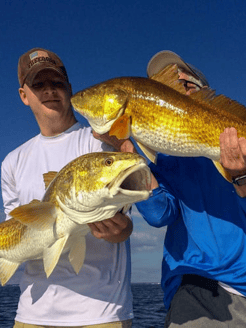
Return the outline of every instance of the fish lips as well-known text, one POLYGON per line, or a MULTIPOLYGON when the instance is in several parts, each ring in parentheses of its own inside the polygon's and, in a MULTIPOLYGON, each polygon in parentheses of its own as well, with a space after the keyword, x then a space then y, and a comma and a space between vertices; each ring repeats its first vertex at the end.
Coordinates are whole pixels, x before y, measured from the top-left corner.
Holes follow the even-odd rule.
POLYGON ((123 171, 113 180, 109 183, 107 187, 112 197, 118 196, 122 201, 128 198, 130 203, 147 199, 150 195, 151 191, 150 191, 148 186, 150 186, 151 178, 150 170, 145 163, 139 163, 141 164, 136 164, 129 168, 123 171))

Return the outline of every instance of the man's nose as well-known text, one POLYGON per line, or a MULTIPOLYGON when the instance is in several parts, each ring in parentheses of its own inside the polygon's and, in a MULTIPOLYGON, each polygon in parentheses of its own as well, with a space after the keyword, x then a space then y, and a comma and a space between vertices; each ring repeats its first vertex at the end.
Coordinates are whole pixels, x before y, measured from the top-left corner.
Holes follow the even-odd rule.
POLYGON ((44 88, 43 86, 44 91, 48 92, 52 92, 56 91, 56 89, 54 85, 51 81, 46 81, 44 84, 44 88))

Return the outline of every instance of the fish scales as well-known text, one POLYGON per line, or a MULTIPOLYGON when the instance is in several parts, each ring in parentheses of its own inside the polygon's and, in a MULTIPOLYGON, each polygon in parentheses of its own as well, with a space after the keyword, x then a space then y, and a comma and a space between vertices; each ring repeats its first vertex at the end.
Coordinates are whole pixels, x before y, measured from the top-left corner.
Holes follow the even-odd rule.
POLYGON ((84 262, 86 247, 85 236, 90 230, 87 224, 107 219, 114 216, 120 210, 126 211, 132 203, 149 198, 150 193, 149 189, 150 181, 150 171, 144 158, 138 154, 109 152, 101 152, 83 155, 72 161, 58 172, 50 172, 44 175, 44 182, 47 189, 42 201, 34 200, 29 204, 18 207, 9 213, 13 218, 0 224, 0 278, 2 286, 10 279, 20 264, 28 260, 37 259, 43 259, 44 269, 48 278, 57 264, 62 253, 68 252, 68 258, 75 272, 79 272, 84 262))
MULTIPOLYGON (((131 128, 133 137, 141 141, 143 133, 146 133, 146 144, 153 147, 158 151, 162 150, 164 142, 168 145, 166 151, 173 146, 177 149, 185 150, 187 154, 195 155, 194 147, 197 143, 198 149, 197 148, 198 155, 201 143, 213 147, 219 147, 219 135, 227 127, 232 125, 237 128, 240 135, 245 135, 245 124, 238 118, 228 113, 215 108, 208 104, 201 104, 186 96, 180 94, 176 91, 167 86, 158 83, 158 89, 152 91, 154 85, 156 85, 155 81, 146 79, 136 78, 136 80, 126 78, 126 84, 131 84, 131 88, 125 88, 130 91, 126 109, 124 113, 129 115, 132 120, 131 128)), ((116 89, 120 86, 116 84, 116 89)), ((219 159, 217 155, 214 159, 219 159)), ((177 155, 182 155, 182 151, 181 153, 177 155)))
MULTIPOLYGON (((100 134, 108 132, 120 139, 122 139, 127 136, 118 132, 113 132, 112 129, 121 124, 120 117, 129 117, 130 121, 130 135, 143 146, 155 151, 177 156, 204 156, 214 160, 219 160, 220 155, 219 142, 219 137, 226 127, 232 126, 236 128, 240 137, 246 137, 245 121, 237 115, 233 114, 234 107, 228 103, 232 110, 232 112, 224 110, 219 106, 222 98, 213 100, 206 100, 202 89, 200 97, 191 95, 189 97, 166 85, 150 79, 138 77, 123 77, 110 80, 81 91, 74 95, 71 100, 75 110, 87 118, 90 124, 95 131, 100 134), (96 108, 92 108, 95 103, 94 96, 97 100, 96 108), (111 105, 111 114, 107 114, 111 105), (104 110, 106 105, 108 110, 104 110)), ((118 130, 124 130, 123 124, 118 130)))
POLYGON ((24 234, 27 229, 27 227, 22 224, 14 219, 10 219, 10 220, 4 222, 0 224, 0 250, 9 250, 19 244, 24 234))

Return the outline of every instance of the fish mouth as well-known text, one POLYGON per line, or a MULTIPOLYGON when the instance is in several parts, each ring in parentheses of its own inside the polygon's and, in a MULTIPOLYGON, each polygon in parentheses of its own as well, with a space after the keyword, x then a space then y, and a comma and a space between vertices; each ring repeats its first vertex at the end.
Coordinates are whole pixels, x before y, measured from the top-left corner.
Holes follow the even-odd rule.
POLYGON ((150 189, 151 177, 150 170, 145 163, 141 163, 131 166, 133 167, 128 168, 120 173, 117 177, 108 184, 108 189, 112 197, 118 196, 124 198, 129 196, 129 200, 134 199, 134 202, 138 200, 143 200, 148 198, 150 194, 150 189))
POLYGON ((90 118, 85 115, 81 114, 86 117, 91 127, 96 133, 101 134, 107 133, 109 131, 115 120, 113 120, 107 121, 105 118, 94 120, 90 118))

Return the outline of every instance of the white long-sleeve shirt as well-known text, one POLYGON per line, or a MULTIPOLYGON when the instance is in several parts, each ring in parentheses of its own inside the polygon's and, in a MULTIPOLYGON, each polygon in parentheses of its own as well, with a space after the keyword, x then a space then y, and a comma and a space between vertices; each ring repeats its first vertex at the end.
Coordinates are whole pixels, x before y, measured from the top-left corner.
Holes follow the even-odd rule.
MULTIPOLYGON (((40 325, 69 326, 89 325, 130 319, 133 317, 132 300, 130 285, 130 252, 129 241, 114 244, 106 241, 97 239, 89 233, 86 237, 86 255, 84 265, 77 276, 67 258, 67 253, 62 255, 56 267, 48 279, 45 274, 42 260, 33 260, 26 263, 25 270, 20 284, 21 292, 17 313, 16 320, 24 323, 40 325)), ((86 153, 111 150, 108 146, 95 139, 92 134, 91 129, 83 127, 77 123, 59 136, 51 137, 45 137, 40 134, 25 143, 7 155, 2 164, 1 179, 3 201, 6 215, 17 206, 29 203, 32 199, 42 199, 45 191, 43 180, 43 174, 52 171, 58 171, 73 159, 86 153)))

